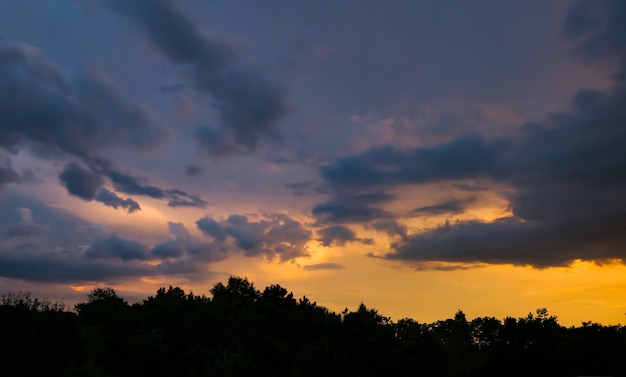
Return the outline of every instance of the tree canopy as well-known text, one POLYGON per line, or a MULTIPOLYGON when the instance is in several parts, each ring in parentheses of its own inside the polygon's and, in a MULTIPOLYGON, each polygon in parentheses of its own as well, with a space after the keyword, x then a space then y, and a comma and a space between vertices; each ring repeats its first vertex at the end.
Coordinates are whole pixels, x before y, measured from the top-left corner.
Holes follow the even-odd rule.
POLYGON ((50 375, 55 376, 146 376, 150 375, 205 376, 376 376, 392 375, 415 376, 567 376, 590 375, 626 376, 626 327, 586 322, 577 327, 564 327, 543 307, 521 318, 506 317, 503 321, 489 316, 468 320, 461 310, 448 319, 423 324, 410 318, 394 321, 362 303, 353 311, 333 312, 304 297, 297 299, 287 289, 275 284, 259 291, 247 278, 231 277, 226 284, 219 283, 209 290, 210 296, 187 293, 179 287, 160 288, 156 294, 131 305, 111 288, 96 288, 88 294, 87 301, 77 304, 73 311, 66 311, 64 304, 38 300, 22 293, 3 295, 0 304, 0 361, 2 376, 50 375))

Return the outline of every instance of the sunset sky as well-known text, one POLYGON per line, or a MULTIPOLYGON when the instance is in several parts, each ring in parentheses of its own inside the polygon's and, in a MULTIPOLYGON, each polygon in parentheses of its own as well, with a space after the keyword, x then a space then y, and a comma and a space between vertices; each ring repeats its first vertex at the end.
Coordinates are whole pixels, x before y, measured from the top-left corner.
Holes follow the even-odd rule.
POLYGON ((199 294, 232 275, 245 276, 261 288, 275 282, 334 311, 356 308, 361 301, 395 320, 408 316, 425 323, 450 317, 460 308, 469 316, 522 316, 544 306, 566 326, 589 320, 609 324, 626 323, 626 4, 623 0, 470 0, 340 0, 336 1, 252 0, 22 0, 0 2, 0 293, 30 291, 36 296, 76 303, 94 287, 111 286, 130 302, 145 298, 162 286, 176 285, 199 294))

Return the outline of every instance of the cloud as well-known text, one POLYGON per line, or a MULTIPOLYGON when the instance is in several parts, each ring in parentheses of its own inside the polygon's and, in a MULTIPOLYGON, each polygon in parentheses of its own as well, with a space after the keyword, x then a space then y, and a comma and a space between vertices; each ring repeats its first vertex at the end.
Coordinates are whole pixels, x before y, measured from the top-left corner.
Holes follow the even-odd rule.
POLYGON ((170 207, 189 207, 204 208, 208 203, 204 200, 194 195, 178 189, 165 189, 149 184, 146 179, 122 172, 113 166, 110 161, 102 159, 93 159, 90 167, 93 172, 110 178, 114 188, 118 191, 129 194, 146 196, 160 200, 167 200, 170 207))
POLYGON ((6 198, 0 198, 0 226, 8 231, 0 233, 0 277, 42 282, 72 283, 99 282, 108 282, 137 279, 142 277, 160 275, 176 275, 187 278, 192 278, 200 273, 211 273, 207 269, 207 263, 223 259, 227 256, 226 252, 215 245, 191 236, 182 224, 169 222, 170 232, 175 236, 152 247, 139 240, 129 239, 108 231, 100 225, 87 223, 73 215, 54 207, 47 206, 32 200, 13 196, 6 198), (173 252, 173 247, 181 250, 173 252))
POLYGON ((103 187, 104 183, 104 179, 100 174, 85 168, 76 163, 72 162, 65 165, 63 172, 59 175, 59 179, 67 189, 69 194, 76 196, 86 201, 94 201, 102 203, 115 209, 119 207, 126 209, 130 213, 137 211, 141 209, 138 203, 130 198, 125 199, 121 198, 116 194, 103 187))
POLYGON ((84 254, 87 259, 119 259, 123 261, 138 260, 145 260, 149 259, 150 253, 149 254, 150 249, 146 246, 136 241, 125 239, 113 234, 105 238, 94 240, 85 251, 84 254))
POLYGON ((0 156, 0 189, 7 184, 20 182, 21 178, 19 174, 13 169, 10 158, 7 156, 0 156))
POLYGON ((186 168, 185 172, 187 176, 191 177, 195 177, 199 175, 203 172, 203 169, 201 167, 194 165, 190 165, 186 168))
MULTIPOLYGON (((431 146, 408 148, 381 147, 332 161, 319 172, 333 190, 385 190, 396 186, 471 180, 502 183, 512 189, 501 195, 509 201, 512 215, 489 223, 471 221, 455 223, 396 239, 387 258, 408 261, 434 261, 480 263, 511 263, 540 267, 566 265, 576 259, 599 261, 614 258, 626 259, 626 199, 623 194, 626 190, 626 100, 625 24, 626 16, 624 3, 616 1, 584 1, 572 9, 566 24, 566 32, 577 40, 579 52, 598 59, 610 59, 620 65, 621 73, 614 77, 614 86, 605 91, 585 89, 579 91, 566 111, 550 115, 541 122, 519 126, 517 137, 488 139, 479 135, 465 135, 431 146)), ((418 213, 436 214, 445 211, 452 212, 463 209, 461 203, 449 202, 418 208, 418 213)))
POLYGON ((0 234, 0 276, 9 278, 41 282, 58 282, 67 283, 109 281, 122 278, 127 279, 157 274, 156 268, 144 264, 136 259, 144 259, 147 248, 134 241, 129 241, 102 231, 85 232, 90 225, 73 215, 58 208, 47 206, 32 200, 11 195, 0 198, 0 227, 7 229, 6 236, 0 234))
POLYGON ((81 260, 71 259, 61 255, 43 252, 39 254, 30 255, 17 252, 8 253, 6 249, 0 253, 0 275, 4 277, 9 278, 39 282, 73 283, 94 282, 109 282, 116 279, 131 279, 143 276, 151 276, 157 273, 156 269, 142 263, 127 263, 121 264, 108 261, 99 261, 88 263, 81 260))
MULTIPOLYGON (((159 144, 168 138, 168 132, 158 124, 154 115, 146 109, 125 100, 119 90, 103 72, 91 71, 74 81, 70 80, 35 47, 21 43, 0 47, 0 122, 3 128, 0 138, 0 146, 12 153, 23 147, 30 147, 31 152, 38 157, 48 157, 65 158, 73 155, 90 166, 88 170, 76 162, 67 163, 59 178, 70 194, 87 201, 96 200, 114 208, 121 207, 131 212, 139 210, 139 204, 132 199, 123 199, 108 190, 101 189, 104 184, 103 175, 108 176, 118 191, 168 200, 168 204, 173 207, 204 207, 207 203, 198 197, 176 189, 164 190, 154 186, 142 185, 138 178, 113 170, 110 163, 104 164, 97 154, 111 147, 124 147, 134 150, 146 150, 159 144)), ((20 181, 20 175, 12 169, 9 160, 0 165, 0 185, 20 181)))
POLYGON ((394 195, 380 191, 361 194, 355 194, 339 193, 333 196, 330 200, 318 204, 313 207, 312 212, 317 221, 316 225, 331 224, 345 224, 366 223, 378 219, 395 217, 392 213, 374 205, 386 203, 395 199, 394 195))
POLYGON ((169 231, 176 237, 156 245, 152 250, 152 255, 163 259, 170 258, 180 258, 186 256, 198 262, 212 262, 225 259, 228 255, 228 250, 219 246, 219 242, 205 242, 192 236, 182 223, 168 222, 169 231))
POLYGON ((260 220, 251 222, 248 217, 241 215, 230 215, 227 219, 218 221, 208 216, 198 220, 196 223, 198 227, 204 234, 213 238, 216 245, 227 250, 242 252, 247 256, 263 255, 270 260, 277 256, 282 262, 307 255, 306 243, 312 238, 312 232, 304 227, 301 223, 283 214, 264 214, 260 220), (228 244, 229 238, 234 242, 233 246, 228 244))
POLYGON ((541 268, 553 266, 566 266, 577 259, 601 261, 626 257, 624 246, 626 238, 623 234, 623 222, 613 225, 609 224, 577 223, 544 223, 533 221, 527 221, 514 217, 505 217, 492 222, 469 221, 443 225, 435 229, 409 236, 393 246, 393 252, 387 254, 386 258, 394 260, 415 261, 430 261, 530 265, 541 268))
POLYGON ((59 179, 67 189, 69 194, 76 196, 86 201, 94 200, 98 191, 105 183, 101 175, 90 170, 85 169, 76 163, 69 163, 65 165, 63 172, 59 175, 59 179))
POLYGON ((330 247, 331 245, 342 246, 349 242, 361 242, 367 244, 373 243, 373 240, 369 239, 363 239, 356 236, 355 232, 348 228, 344 226, 340 225, 334 225, 318 230, 317 233, 322 237, 318 240, 326 247, 330 247))
POLYGON ((336 263, 321 263, 317 264, 314 264, 302 266, 304 270, 312 271, 327 270, 341 270, 346 268, 346 266, 336 263))
POLYGON ((467 199, 454 199, 431 205, 422 207, 416 208, 411 211, 411 215, 416 216, 428 216, 446 214, 458 214, 463 213, 468 205, 475 202, 475 198, 469 198, 467 199))
POLYGON ((277 123, 286 113, 288 108, 284 90, 266 77, 259 69, 243 65, 238 61, 236 53, 224 42, 216 38, 205 35, 188 15, 173 2, 165 0, 139 0, 131 2, 120 0, 112 0, 108 2, 113 9, 129 17, 146 32, 154 46, 172 63, 181 68, 181 78, 187 80, 190 86, 197 91, 208 94, 215 102, 214 106, 221 116, 222 126, 216 128, 200 127, 195 135, 199 144, 209 155, 220 156, 252 151, 263 136, 273 131, 277 123))
POLYGON ((94 198, 95 201, 100 202, 115 209, 119 207, 126 209, 130 213, 141 210, 139 203, 130 198, 123 199, 116 194, 103 187, 98 190, 96 195, 94 198))
POLYGON ((405 237, 407 234, 407 227, 393 219, 386 219, 384 220, 379 220, 371 224, 371 227, 380 232, 385 232, 391 237, 396 236, 405 237))
POLYGON ((12 237, 17 237, 32 236, 40 234, 46 231, 40 226, 34 223, 32 215, 32 211, 28 208, 18 208, 17 210, 20 214, 21 220, 17 225, 13 226, 6 231, 7 236, 12 237))
POLYGON ((607 0, 601 1, 585 0, 580 2, 571 9, 566 19, 564 27, 566 35, 578 42, 577 51, 592 60, 617 58, 621 64, 626 64, 626 41, 624 37, 626 33, 624 22, 626 18, 626 4, 619 0, 607 0))
POLYGON ((30 146, 37 155, 54 155, 65 154, 85 158, 112 146, 121 146, 133 149, 145 149, 156 145, 167 138, 167 133, 160 127, 152 113, 142 107, 125 101, 120 92, 102 72, 92 71, 73 82, 69 79, 35 47, 21 43, 0 47, 0 121, 4 127, 0 139, 0 146, 12 152, 23 146, 30 146))
POLYGON ((311 181, 302 181, 300 182, 293 182, 285 185, 286 188, 290 189, 295 196, 305 196, 313 194, 318 195, 323 194, 327 194, 330 192, 326 188, 322 187, 311 181))
POLYGON ((165 191, 165 193, 168 200, 168 206, 173 207, 186 207, 205 208, 208 204, 205 200, 181 190, 175 189, 169 189, 165 191))
POLYGON ((500 159, 510 147, 510 142, 506 140, 488 141, 479 135, 466 135, 432 147, 423 147, 403 149, 398 149, 390 146, 372 149, 358 155, 338 159, 321 169, 321 175, 326 181, 334 186, 356 187, 426 183, 454 179, 458 180, 494 176, 498 176, 505 173, 505 168, 500 159))

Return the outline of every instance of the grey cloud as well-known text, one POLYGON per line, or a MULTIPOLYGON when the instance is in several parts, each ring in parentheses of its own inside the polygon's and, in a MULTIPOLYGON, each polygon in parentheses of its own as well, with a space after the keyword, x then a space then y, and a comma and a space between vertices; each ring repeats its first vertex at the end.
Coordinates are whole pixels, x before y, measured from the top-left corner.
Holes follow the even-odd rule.
POLYGON ((157 186, 148 184, 147 179, 122 172, 115 168, 110 161, 102 159, 93 159, 90 168, 97 173, 106 176, 111 179, 113 186, 117 191, 133 195, 139 195, 146 196, 161 200, 167 200, 170 207, 191 207, 204 208, 208 203, 204 200, 194 195, 178 189, 163 189, 157 186))
POLYGON ((6 234, 10 237, 31 236, 39 234, 44 232, 44 229, 42 227, 32 224, 19 224, 7 230, 6 234))
POLYGON ((98 190, 94 199, 95 201, 100 202, 115 209, 119 207, 126 209, 130 213, 141 210, 139 203, 130 198, 122 199, 124 198, 119 197, 116 193, 112 192, 107 189, 102 187, 98 190))
POLYGON ((32 211, 28 208, 19 208, 17 209, 20 214, 21 220, 17 225, 13 226, 6 231, 7 236, 12 237, 25 237, 32 236, 44 233, 45 229, 40 226, 35 224, 32 215, 32 211))
POLYGON ((71 162, 65 165, 63 172, 59 175, 59 179, 67 189, 69 194, 76 196, 86 201, 95 201, 116 209, 119 207, 126 209, 130 213, 137 211, 141 209, 138 203, 131 198, 123 199, 116 194, 103 187, 104 183, 104 179, 100 174, 85 168, 76 163, 71 162))
POLYGON ((318 230, 317 233, 322 237, 318 240, 323 244, 321 245, 328 247, 332 245, 340 246, 344 246, 347 242, 361 242, 367 244, 373 243, 373 240, 369 239, 364 239, 357 237, 355 232, 348 228, 344 226, 340 225, 334 225, 318 230))
POLYGON ((188 193, 184 191, 176 189, 169 189, 165 191, 165 193, 168 199, 168 206, 173 207, 188 207, 205 208, 208 203, 204 200, 194 195, 188 193))
POLYGON ((384 220, 379 220, 371 224, 372 228, 378 231, 387 233, 390 237, 397 236, 405 237, 407 234, 407 227, 401 224, 395 220, 391 219, 386 219, 384 220))
POLYGON ((566 35, 579 42, 577 47, 579 52, 591 59, 620 59, 622 64, 626 63, 626 30, 624 23, 626 16, 626 4, 620 0, 605 0, 599 1, 585 0, 580 2, 571 9, 564 25, 566 35))
POLYGON ((221 116, 224 126, 217 128, 201 127, 196 135, 200 145, 211 155, 218 156, 250 151, 254 149, 261 137, 273 131, 278 121, 285 115, 287 108, 284 90, 272 82, 257 69, 253 67, 247 67, 238 62, 236 54, 226 43, 203 34, 190 17, 183 12, 174 2, 163 0, 139 0, 131 2, 120 0, 110 0, 112 8, 127 16, 143 28, 156 48, 170 61, 180 67, 186 73, 180 76, 188 81, 193 89, 209 94, 216 102, 215 107, 221 116))
POLYGON ((184 242, 175 239, 171 239, 163 242, 155 246, 152 251, 153 255, 159 258, 177 258, 183 256, 186 252, 186 248, 184 242))
POLYGON ((69 163, 65 165, 63 172, 59 175, 59 179, 67 189, 70 194, 78 197, 86 201, 90 201, 95 199, 97 192, 104 184, 104 180, 98 173, 85 169, 76 163, 69 163))
POLYGON ((388 259, 411 261, 434 261, 476 263, 507 263, 519 265, 530 265, 541 268, 552 266, 565 266, 577 259, 601 261, 618 258, 626 258, 623 246, 626 238, 623 234, 624 218, 616 224, 564 223, 544 223, 533 221, 527 221, 514 217, 507 217, 488 223, 476 221, 461 222, 454 224, 449 223, 432 230, 410 236, 394 246, 394 252, 385 255, 388 259))
POLYGON ((317 220, 316 224, 320 225, 325 224, 337 224, 366 223, 378 219, 391 218, 396 217, 392 213, 376 206, 393 200, 396 196, 381 191, 362 194, 352 194, 340 193, 334 196, 328 201, 315 205, 312 210, 313 215, 317 220))
POLYGON ((0 137, 0 146, 12 152, 23 146, 30 145, 37 154, 43 153, 57 155, 62 153, 84 158, 113 145, 131 148, 147 148, 155 145, 168 137, 149 112, 143 108, 125 101, 119 92, 101 72, 92 72, 73 82, 66 78, 55 65, 46 60, 42 52, 34 47, 19 43, 0 47, 0 121, 3 125, 3 131, 0 137))
POLYGON ((269 260, 277 256, 284 261, 307 255, 306 244, 311 238, 312 232, 304 227, 301 223, 284 214, 264 214, 260 220, 251 222, 248 217, 240 215, 230 215, 227 219, 218 221, 207 216, 195 222, 199 229, 205 234, 212 237, 220 247, 228 248, 227 241, 228 236, 232 238, 235 250, 243 252, 247 256, 265 255, 269 260))
POLYGON ((94 282, 110 282, 124 280, 131 280, 147 276, 164 275, 178 275, 187 277, 210 273, 206 271, 206 263, 224 259, 228 253, 214 245, 191 236, 182 224, 168 223, 173 237, 152 248, 142 242, 107 232, 103 227, 85 222, 77 217, 57 208, 44 205, 38 202, 13 196, 0 198, 0 227, 8 231, 0 233, 0 276, 9 278, 41 282, 75 283, 94 282), (172 255, 172 243, 181 250, 172 255), (158 263, 145 263, 149 261, 158 263))
POLYGON ((291 190, 294 195, 299 196, 306 196, 312 194, 328 194, 329 192, 327 189, 314 182, 310 181, 303 181, 301 182, 296 182, 290 183, 285 185, 285 187, 291 190))
POLYGON ((7 156, 3 156, 5 157, 0 156, 0 188, 7 184, 20 182, 21 180, 20 174, 15 171, 12 166, 10 158, 7 156))
POLYGON ((9 278, 39 282, 73 283, 110 281, 116 279, 130 279, 145 276, 155 275, 157 271, 153 268, 147 265, 139 263, 127 263, 121 264, 108 261, 99 261, 88 263, 58 255, 52 256, 44 253, 40 255, 32 255, 1 252, 0 257, 0 275, 9 278))
POLYGON ((185 172, 187 176, 191 177, 195 177, 199 175, 203 172, 203 169, 201 167, 194 165, 190 165, 186 168, 185 172))
POLYGON ((344 226, 337 225, 317 230, 321 237, 320 240, 323 246, 331 246, 333 243, 339 246, 343 246, 345 243, 350 242, 357 240, 356 234, 351 230, 344 226))
POLYGON ((510 141, 488 141, 478 135, 467 135, 433 147, 424 147, 402 150, 391 147, 376 148, 355 156, 341 158, 322 168, 321 175, 329 183, 336 186, 344 186, 353 187, 409 184, 416 183, 423 183, 453 179, 466 179, 493 176, 498 176, 506 171, 499 158, 509 150, 510 141))
POLYGON ((216 240, 220 244, 224 242, 228 234, 220 222, 217 221, 210 217, 206 216, 206 217, 199 219, 196 223, 198 229, 202 231, 206 235, 210 236, 216 240))
MULTIPOLYGON (((94 237, 80 230, 87 224, 82 220, 58 208, 47 206, 32 200, 12 196, 0 200, 0 226, 7 231, 8 238, 0 237, 0 276, 17 279, 42 282, 56 282, 69 283, 103 281, 122 278, 131 278, 156 274, 154 268, 135 261, 125 262, 117 257, 129 258, 132 254, 132 241, 123 241, 115 242, 105 237, 94 237), (85 257, 83 245, 90 245, 86 248, 98 253, 98 260, 85 257), (106 251, 102 248, 107 245, 113 249, 106 251)), ((143 248, 134 245, 135 252, 143 248)))
POLYGON ((336 263, 321 263, 317 264, 314 264, 302 266, 304 270, 312 271, 325 270, 341 270, 346 268, 346 266, 336 263))
POLYGON ((463 213, 468 205, 475 202, 475 198, 469 198, 467 199, 455 199, 446 201, 432 205, 416 208, 411 211, 411 215, 418 216, 425 216, 447 214, 458 214, 463 213))
POLYGON ((84 252, 87 259, 119 259, 123 261, 136 260, 145 260, 149 258, 149 248, 139 242, 122 238, 114 234, 113 234, 108 237, 94 240, 84 252))
POLYGON ((626 224, 626 200, 623 194, 626 190, 626 86, 626 62, 624 55, 626 8, 621 1, 583 1, 571 11, 566 27, 567 32, 576 38, 580 51, 592 58, 611 59, 620 65, 621 73, 615 76, 614 85, 606 91, 585 89, 578 92, 567 111, 551 115, 541 122, 520 126, 518 138, 489 140, 474 134, 429 147, 399 149, 391 147, 373 149, 357 155, 336 160, 321 169, 321 175, 335 191, 351 188, 384 189, 391 186, 448 181, 476 180, 493 181, 513 188, 502 195, 509 201, 513 216, 490 223, 470 222, 450 224, 436 229, 404 237, 396 242, 387 258, 411 261, 479 262, 524 264, 536 266, 565 265, 576 259, 589 260, 624 259, 626 224))
MULTIPOLYGON (((193 260, 204 262, 212 262, 222 260, 227 257, 228 253, 227 249, 220 247, 218 242, 204 242, 192 236, 182 223, 169 222, 168 225, 170 231, 175 237, 156 245, 152 250, 152 255, 161 258, 179 258, 184 256, 188 256, 193 260)), ((174 263, 170 267, 174 267, 174 263)))
MULTIPOLYGON (((0 229, 6 229, 9 236, 19 236, 34 239, 40 241, 44 240, 53 247, 63 249, 71 247, 72 245, 89 243, 90 239, 85 237, 80 233, 76 231, 86 224, 83 220, 61 209, 43 204, 37 201, 12 194, 7 194, 0 197, 0 229)), ((19 240, 23 242, 28 240, 19 240)))

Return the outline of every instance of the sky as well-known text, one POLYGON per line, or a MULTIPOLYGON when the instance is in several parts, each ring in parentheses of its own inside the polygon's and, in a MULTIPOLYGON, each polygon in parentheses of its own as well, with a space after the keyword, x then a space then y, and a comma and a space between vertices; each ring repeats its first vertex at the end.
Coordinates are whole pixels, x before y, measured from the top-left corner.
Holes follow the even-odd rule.
POLYGON ((470 318, 522 316, 544 306, 566 326, 591 321, 607 324, 626 323, 626 3, 621 0, 434 1, 426 0, 252 1, 194 0, 21 0, 0 3, 0 292, 31 291, 35 297, 80 302, 93 287, 113 287, 131 303, 172 284, 200 294, 232 275, 246 277, 260 288, 277 283, 334 311, 356 308, 361 301, 395 320, 408 316, 424 323, 452 317, 459 308, 470 318))

